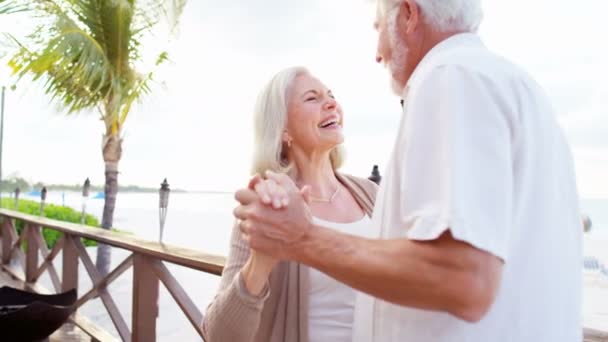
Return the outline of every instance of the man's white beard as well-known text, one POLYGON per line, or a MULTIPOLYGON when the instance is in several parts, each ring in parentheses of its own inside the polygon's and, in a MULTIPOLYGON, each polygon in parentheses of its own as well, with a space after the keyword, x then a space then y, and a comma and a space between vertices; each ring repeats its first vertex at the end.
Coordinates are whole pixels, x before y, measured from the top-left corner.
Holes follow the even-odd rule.
POLYGON ((394 94, 400 97, 402 97, 404 92, 404 86, 400 84, 399 83, 396 79, 391 76, 390 85, 392 90, 394 94))
POLYGON ((390 61, 386 65, 389 71, 391 79, 391 87, 394 93, 398 96, 403 96, 405 84, 400 84, 398 80, 394 78, 397 75, 403 75, 405 72, 406 58, 408 52, 408 48, 401 42, 397 38, 395 29, 389 28, 389 42, 391 45, 392 53, 392 57, 390 61))

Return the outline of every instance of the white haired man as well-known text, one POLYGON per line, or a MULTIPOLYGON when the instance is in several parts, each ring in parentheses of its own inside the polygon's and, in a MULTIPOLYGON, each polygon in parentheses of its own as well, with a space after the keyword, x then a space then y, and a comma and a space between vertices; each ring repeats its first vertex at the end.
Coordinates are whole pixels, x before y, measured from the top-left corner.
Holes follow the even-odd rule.
POLYGON ((474 342, 501 341, 581 341, 581 228, 573 164, 569 148, 559 128, 548 100, 534 81, 517 67, 487 50, 475 33, 482 17, 480 0, 379 0, 376 27, 379 33, 377 61, 386 65, 391 75, 393 89, 405 100, 404 113, 393 153, 384 175, 374 211, 374 221, 380 229, 380 239, 366 239, 345 235, 313 223, 308 208, 309 188, 298 189, 283 175, 268 173, 268 180, 254 180, 249 188, 236 192, 240 204, 234 211, 252 248, 281 259, 294 260, 318 269, 375 298, 361 296, 355 320, 355 341, 394 342, 409 341, 474 342), (261 191, 285 201, 286 205, 278 210, 258 199, 261 191))

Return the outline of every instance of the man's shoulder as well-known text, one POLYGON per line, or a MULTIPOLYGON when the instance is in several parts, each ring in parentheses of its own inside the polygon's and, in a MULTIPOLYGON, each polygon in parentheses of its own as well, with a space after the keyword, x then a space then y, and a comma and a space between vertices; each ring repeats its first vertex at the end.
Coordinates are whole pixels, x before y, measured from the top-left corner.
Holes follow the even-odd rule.
POLYGON ((470 74, 474 74, 485 79, 499 81, 503 80, 524 79, 530 79, 526 72, 520 67, 512 62, 482 46, 464 46, 462 47, 455 47, 437 54, 417 72, 411 83, 412 87, 436 75, 436 71, 441 70, 458 69, 470 74))

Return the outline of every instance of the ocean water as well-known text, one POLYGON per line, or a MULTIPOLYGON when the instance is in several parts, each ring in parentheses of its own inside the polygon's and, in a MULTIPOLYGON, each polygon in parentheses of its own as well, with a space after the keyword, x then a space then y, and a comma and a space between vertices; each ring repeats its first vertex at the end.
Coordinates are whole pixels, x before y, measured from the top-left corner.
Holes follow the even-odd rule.
MULTIPOLYGON (((169 201, 169 206, 163 241, 169 244, 182 246, 212 254, 226 255, 228 251, 228 244, 233 222, 232 211, 236 204, 231 193, 171 193, 169 201)), ((118 197, 113 226, 150 240, 159 240, 158 194, 150 193, 121 193, 118 197)), ((608 268, 608 199, 586 199, 581 201, 581 211, 590 217, 593 223, 592 231, 584 237, 585 255, 597 257, 608 268)), ((159 301, 160 311, 157 326, 159 341, 169 341, 177 339, 184 341, 199 341, 198 336, 162 284, 159 301)), ((213 298, 219 283, 219 277, 198 272, 179 266, 166 264, 202 312, 213 298)), ((608 313, 605 308, 608 307, 608 279, 596 278, 592 279, 594 287, 585 290, 583 312, 585 325, 598 329, 608 330, 608 313)), ((132 271, 127 271, 110 286, 109 290, 117 303, 126 322, 130 326, 132 291, 132 271)), ((96 299, 84 305, 80 312, 88 317, 112 334, 118 336, 116 331, 100 300, 96 299)), ((63 204, 79 209, 82 205, 82 199, 79 193, 64 193, 50 192, 48 196, 48 203, 63 204)), ((86 211, 100 217, 103 209, 103 199, 89 199, 86 211)), ((86 292, 91 286, 91 282, 86 275, 86 270, 81 266, 80 276, 81 288, 86 292)), ((113 266, 118 264, 130 253, 119 249, 113 249, 113 266)), ((50 281, 46 275, 42 280, 46 287, 50 288, 50 281)), ((89 253, 95 261, 95 248, 89 248, 89 253)), ((55 261, 56 267, 60 267, 60 257, 55 261)), ((39 200, 27 196, 21 198, 39 200)))
MULTIPOLYGON (((205 251, 209 253, 225 255, 228 251, 228 242, 234 219, 231 213, 237 204, 232 193, 171 193, 169 201, 169 207, 165 226, 163 242, 205 251)), ((118 195, 114 220, 114 227, 130 232, 147 239, 159 240, 158 194, 152 193, 122 193, 118 195)), ((581 213, 589 216, 593 223, 591 236, 608 236, 608 198, 604 199, 582 199, 580 203, 581 213)), ((71 192, 62 193, 56 192, 50 192, 47 196, 47 202, 66 205, 80 210, 82 206, 82 199, 79 193, 71 192)), ((86 204, 87 212, 100 218, 103 210, 103 199, 89 199, 86 204)), ((38 201, 40 199, 21 195, 21 197, 38 201)))

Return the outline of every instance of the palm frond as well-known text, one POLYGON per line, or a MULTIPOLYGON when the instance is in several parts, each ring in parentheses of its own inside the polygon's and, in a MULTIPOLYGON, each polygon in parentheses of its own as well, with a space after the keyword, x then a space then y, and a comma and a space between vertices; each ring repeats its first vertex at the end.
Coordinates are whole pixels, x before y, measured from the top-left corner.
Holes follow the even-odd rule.
POLYGON ((105 9, 105 5, 108 1, 86 0, 65 0, 71 5, 70 8, 78 18, 80 22, 86 26, 91 35, 105 51, 107 49, 106 42, 107 38, 105 33, 105 29, 102 14, 105 9))
POLYGON ((108 61, 101 47, 87 32, 75 27, 65 27, 61 35, 50 40, 45 48, 40 52, 34 52, 22 46, 20 52, 13 57, 9 63, 15 73, 21 77, 29 73, 33 75, 34 80, 43 79, 45 84, 45 92, 63 104, 70 113, 94 106, 104 99, 111 86, 113 79, 113 73, 108 61))
MULTIPOLYGON (((135 62, 143 61, 140 50, 144 34, 150 33, 153 27, 163 21, 167 23, 170 35, 174 30, 187 0, 0 0, 0 10, 8 5, 21 4, 23 9, 32 11, 32 17, 40 22, 35 31, 26 37, 28 43, 19 44, 18 51, 9 62, 17 76, 32 75, 34 80, 43 82, 47 93, 65 107, 69 113, 92 107, 103 107, 103 118, 108 132, 115 134, 123 125, 134 102, 150 91, 149 83, 153 78, 153 72, 141 74, 132 69, 135 62)), ((157 58, 154 69, 168 58, 164 51, 157 58)))
POLYGON ((132 32, 132 40, 130 46, 130 54, 132 59, 137 60, 141 60, 140 50, 142 37, 146 34, 150 34, 153 28, 164 22, 165 26, 170 37, 174 35, 182 13, 186 4, 186 0, 138 0, 135 11, 132 32))
POLYGON ((136 84, 129 92, 124 102, 124 105, 121 109, 120 117, 118 118, 118 122, 121 127, 124 124, 127 118, 131 108, 134 102, 140 100, 144 94, 149 94, 150 90, 148 83, 152 80, 153 74, 151 71, 147 76, 138 80, 136 84))
POLYGON ((182 13, 187 2, 186 0, 138 0, 135 15, 136 21, 133 29, 135 33, 143 32, 147 31, 163 20, 168 26, 170 33, 174 33, 182 13))
MULTIPOLYGON (((150 93, 151 91, 150 84, 154 79, 154 75, 156 70, 150 72, 144 77, 140 77, 138 76, 134 87, 131 88, 125 99, 123 108, 121 110, 120 116, 118 120, 119 125, 122 126, 127 118, 133 103, 137 101, 141 101, 142 97, 150 93)), ((162 64, 170 60, 166 51, 162 51, 157 57, 155 64, 155 68, 158 68, 162 64)))
POLYGON ((106 46, 106 53, 107 57, 117 74, 130 74, 129 46, 132 36, 131 27, 134 11, 134 7, 133 0, 113 0, 111 1, 105 1, 101 13, 101 19, 103 23, 106 46))
POLYGON ((18 1, 16 0, 0 0, 0 14, 9 14, 28 11, 31 10, 31 1, 25 0, 18 1))

